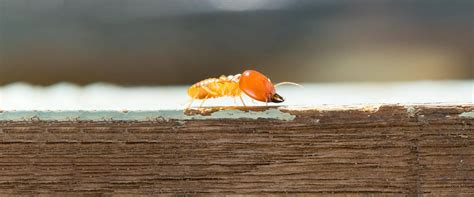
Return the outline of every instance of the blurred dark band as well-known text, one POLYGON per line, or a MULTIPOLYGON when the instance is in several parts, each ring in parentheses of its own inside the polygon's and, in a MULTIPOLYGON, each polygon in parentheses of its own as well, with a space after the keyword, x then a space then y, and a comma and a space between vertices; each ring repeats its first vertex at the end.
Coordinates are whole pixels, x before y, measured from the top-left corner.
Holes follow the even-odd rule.
POLYGON ((335 81, 384 81, 446 79, 473 79, 474 37, 472 27, 474 1, 438 1, 434 0, 416 1, 270 0, 162 0, 158 1, 142 0, 0 0, 0 85, 20 81, 44 85, 65 81, 83 84, 99 81, 130 85, 144 85, 189 84, 208 77, 238 73, 250 68, 262 71, 274 81, 314 82, 335 81))

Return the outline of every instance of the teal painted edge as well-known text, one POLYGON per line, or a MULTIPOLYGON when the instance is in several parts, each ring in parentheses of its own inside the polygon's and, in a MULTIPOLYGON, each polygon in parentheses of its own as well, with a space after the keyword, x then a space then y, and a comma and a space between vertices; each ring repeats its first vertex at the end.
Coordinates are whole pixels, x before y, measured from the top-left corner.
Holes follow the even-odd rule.
POLYGON ((79 121, 143 121, 176 120, 200 120, 223 119, 271 119, 289 121, 297 117, 289 113, 283 112, 278 109, 269 109, 264 111, 252 111, 248 112, 239 110, 221 110, 205 116, 201 115, 186 115, 183 110, 169 110, 147 111, 4 111, 0 113, 0 121, 79 121))

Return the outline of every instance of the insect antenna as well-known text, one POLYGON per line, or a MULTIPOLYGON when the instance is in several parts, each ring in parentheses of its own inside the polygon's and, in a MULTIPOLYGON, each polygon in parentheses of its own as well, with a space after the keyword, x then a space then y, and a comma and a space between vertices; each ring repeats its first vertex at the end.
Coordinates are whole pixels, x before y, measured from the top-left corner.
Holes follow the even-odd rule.
POLYGON ((278 83, 274 86, 277 87, 281 85, 292 85, 297 86, 303 88, 303 85, 297 84, 299 83, 289 82, 282 82, 278 83))

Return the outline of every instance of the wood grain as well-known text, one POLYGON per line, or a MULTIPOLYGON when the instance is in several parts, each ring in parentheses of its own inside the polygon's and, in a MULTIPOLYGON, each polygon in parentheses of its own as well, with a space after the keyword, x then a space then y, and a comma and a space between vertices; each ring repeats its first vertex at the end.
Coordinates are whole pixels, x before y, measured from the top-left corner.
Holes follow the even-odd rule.
POLYGON ((473 104, 459 105, 417 105, 408 107, 399 105, 384 105, 375 109, 357 108, 320 109, 310 108, 285 111, 297 116, 292 122, 268 119, 177 120, 145 121, 0 121, 0 195, 37 194, 69 195, 74 194, 97 195, 155 195, 159 194, 202 195, 294 195, 378 196, 459 195, 474 196, 474 117, 460 115, 474 111, 473 104))

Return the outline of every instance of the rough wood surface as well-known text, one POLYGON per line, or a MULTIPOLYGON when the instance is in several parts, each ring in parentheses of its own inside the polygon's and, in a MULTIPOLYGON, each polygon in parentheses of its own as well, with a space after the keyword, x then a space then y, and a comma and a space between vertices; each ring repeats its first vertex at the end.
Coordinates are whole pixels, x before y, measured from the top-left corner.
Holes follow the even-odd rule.
POLYGON ((401 196, 434 195, 474 195, 474 106, 470 104, 460 105, 420 105, 412 106, 386 105, 374 108, 357 107, 353 108, 325 109, 310 108, 302 109, 280 109, 296 116, 294 120, 251 119, 127 121, 44 121, 35 119, 26 121, 0 121, 0 194, 86 194, 90 195, 115 194, 147 195, 168 194, 211 195, 231 194, 259 195, 263 194, 284 195, 290 194, 358 196, 373 195, 401 196))

